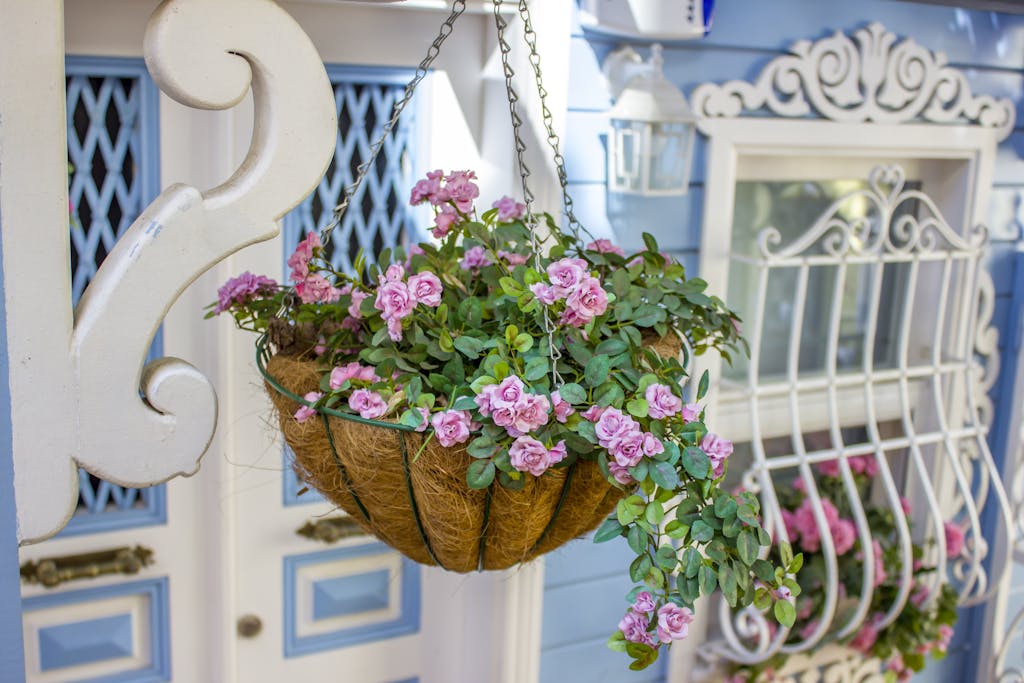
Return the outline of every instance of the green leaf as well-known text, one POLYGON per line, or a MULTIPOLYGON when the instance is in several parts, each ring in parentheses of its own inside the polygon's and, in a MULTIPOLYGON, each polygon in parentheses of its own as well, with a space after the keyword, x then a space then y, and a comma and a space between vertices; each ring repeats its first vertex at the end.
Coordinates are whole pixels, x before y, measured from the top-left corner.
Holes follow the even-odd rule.
POLYGON ((709 387, 709 383, 710 379, 708 370, 705 370, 701 377, 698 387, 697 402, 704 398, 707 393, 709 387))
POLYGON ((714 591, 717 584, 717 578, 713 569, 707 565, 701 563, 697 575, 701 595, 709 595, 714 591))
POLYGON ((708 478, 710 467, 710 460, 704 451, 696 447, 686 447, 683 452, 682 459, 683 467, 690 476, 698 480, 704 480, 708 478))
POLYGON ((628 412, 635 417, 642 418, 647 417, 649 408, 648 403, 645 399, 640 398, 636 398, 627 402, 626 407, 628 412))
POLYGON ((595 354, 601 354, 609 356, 615 356, 628 350, 628 345, 620 339, 614 338, 607 339, 598 344, 595 350, 595 354))
POLYGON ((519 333, 518 327, 513 324, 506 327, 504 337, 507 345, 511 347, 514 346, 514 342, 519 333))
POLYGON ((715 499, 714 509, 716 516, 724 520, 735 516, 738 506, 735 500, 727 494, 724 494, 715 499))
POLYGON ((652 501, 646 505, 644 516, 651 525, 656 526, 664 519, 665 513, 662 504, 656 501, 652 501))
POLYGON ((493 481, 495 477, 496 469, 493 463, 488 460, 474 460, 470 465, 467 471, 467 483, 470 489, 480 489, 487 488, 493 481))
POLYGON ((618 537, 622 535, 623 527, 616 518, 613 517, 606 520, 601 525, 596 531, 593 539, 595 543, 602 543, 618 537))
POLYGON ((558 390, 562 399, 572 404, 580 404, 586 401, 586 392, 579 384, 573 383, 569 383, 561 386, 558 390))
POLYGON ((605 407, 615 405, 620 405, 624 398, 624 393, 620 385, 616 381, 612 380, 604 383, 594 390, 594 402, 601 407, 605 407))
POLYGON ((685 575, 690 578, 697 576, 698 571, 702 564, 702 559, 699 551, 696 548, 690 547, 684 551, 681 561, 685 575))
POLYGON ((694 541, 703 543, 711 540, 714 536, 715 530, 705 521, 698 519, 693 524, 691 527, 691 536, 694 541))
POLYGON ((482 436, 471 441, 466 451, 471 457, 480 459, 489 458, 493 455, 497 447, 496 443, 486 436, 482 436))
POLYGON ((477 407, 473 396, 461 396, 454 401, 451 407, 452 410, 472 410, 477 407))
POLYGON ((610 370, 610 364, 607 356, 599 355, 595 355, 587 362, 584 372, 584 378, 587 384, 592 387, 596 387, 607 381, 610 370))
POLYGON ((616 631, 613 635, 609 637, 606 644, 609 649, 619 652, 625 652, 627 648, 627 642, 625 639, 624 634, 620 631, 616 631))
POLYGON ((483 342, 475 337, 465 336, 458 336, 453 342, 455 348, 468 358, 472 359, 476 359, 484 347, 483 342))
POLYGON ((719 569, 718 578, 720 586, 728 604, 732 607, 736 606, 738 597, 737 592, 738 586, 735 574, 728 566, 723 565, 719 569))
POLYGON ((793 604, 784 600, 780 600, 775 602, 773 610, 776 621, 781 625, 787 627, 792 627, 796 619, 796 611, 793 604))
POLYGON ((755 534, 747 530, 743 530, 737 538, 737 547, 740 557, 744 564, 748 565, 752 565, 757 558, 759 547, 755 534))
POLYGON ((549 366, 548 358, 544 357, 537 357, 529 360, 526 364, 523 377, 528 381, 535 381, 541 379, 547 374, 549 366))
POLYGON ((792 559, 794 560, 787 565, 787 571, 792 574, 796 574, 800 571, 803 566, 804 562, 804 558, 802 553, 797 555, 792 559))
POLYGON ((652 461, 649 466, 648 476, 655 484, 664 489, 673 490, 678 486, 679 482, 678 476, 674 467, 667 462, 661 461, 652 461))
POLYGON ((417 411, 409 410, 403 411, 403 413, 399 421, 403 425, 416 428, 420 426, 423 421, 423 417, 417 409, 417 411))
POLYGON ((635 554, 640 555, 645 554, 647 547, 647 534, 638 526, 631 526, 627 534, 627 542, 629 546, 635 554))
POLYGON ((794 558, 792 548, 789 543, 783 542, 778 543, 778 548, 782 564, 788 567, 793 562, 794 558))
POLYGON ((534 343, 533 337, 525 333, 520 333, 515 339, 512 345, 518 352, 525 353, 533 347, 534 343))
POLYGON ((631 564, 629 570, 630 579, 635 583, 641 583, 647 576, 653 567, 651 557, 645 554, 636 558, 631 564))
POLYGON ((774 568, 769 561, 758 559, 753 562, 751 568, 755 576, 763 582, 767 584, 773 583, 775 580, 774 568))
POLYGON ((752 526, 759 526, 760 522, 752 506, 745 504, 738 507, 737 512, 737 517, 743 522, 752 526))
POLYGON ((675 549, 669 545, 662 545, 658 550, 655 556, 657 566, 665 571, 669 572, 673 571, 678 562, 678 560, 675 549))
POLYGON ((510 296, 517 297, 525 292, 522 285, 512 277, 507 276, 500 278, 499 282, 504 292, 510 296))

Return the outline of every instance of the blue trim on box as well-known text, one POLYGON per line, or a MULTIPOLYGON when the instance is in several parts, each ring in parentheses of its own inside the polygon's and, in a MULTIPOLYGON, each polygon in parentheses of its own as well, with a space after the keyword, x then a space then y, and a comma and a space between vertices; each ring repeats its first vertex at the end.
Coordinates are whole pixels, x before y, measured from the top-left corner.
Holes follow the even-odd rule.
MULTIPOLYGON (((139 171, 139 206, 131 208, 140 211, 160 194, 159 90, 150 76, 142 59, 70 55, 65 58, 66 77, 125 78, 138 79, 139 105, 137 118, 139 131, 138 148, 136 152, 139 171)), ((122 509, 106 510, 106 503, 111 500, 109 492, 114 485, 102 483, 93 489, 87 474, 80 470, 80 500, 86 503, 86 509, 75 514, 60 535, 70 536, 165 524, 167 519, 165 487, 161 484, 155 487, 135 490, 118 488, 117 493, 129 503, 122 509), (90 506, 88 498, 97 493, 101 493, 95 505, 90 506), (140 498, 143 504, 137 507, 132 503, 140 498)), ((163 356, 163 331, 157 330, 146 361, 151 361, 163 356)))
MULTIPOLYGON (((335 631, 301 638, 297 636, 297 617, 296 582, 299 571, 303 567, 354 558, 395 552, 382 543, 377 542, 368 544, 284 557, 284 588, 283 592, 284 612, 284 657, 289 658, 417 633, 420 629, 421 613, 421 596, 420 565, 402 556, 401 573, 400 606, 396 617, 387 621, 355 626, 335 631)), ((342 576, 337 579, 342 582, 346 577, 342 576)), ((351 578, 363 576, 358 573, 351 578)))
POLYGON ((321 620, 377 610, 387 609, 389 602, 389 581, 390 573, 386 568, 365 573, 332 578, 314 582, 312 587, 313 591, 313 620, 321 620))
POLYGON ((132 633, 132 614, 127 613, 63 624, 38 629, 38 646, 41 672, 93 663, 112 659, 132 656, 134 652, 132 633))
MULTIPOLYGON (((0 283, 0 669, 7 683, 24 683, 24 648, 23 643, 17 532, 18 526, 15 503, 10 390, 9 384, 5 297, 2 280, 0 283)), ((3 251, 0 247, 0 278, 3 272, 3 251)), ((0 215, 0 235, 2 235, 2 215, 0 215)))
POLYGON ((74 683, 159 683, 171 680, 171 666, 168 585, 167 577, 159 578, 85 589, 40 595, 22 600, 22 608, 24 612, 88 602, 123 596, 144 595, 149 598, 149 626, 151 662, 148 668, 132 670, 91 679, 75 681, 74 683))

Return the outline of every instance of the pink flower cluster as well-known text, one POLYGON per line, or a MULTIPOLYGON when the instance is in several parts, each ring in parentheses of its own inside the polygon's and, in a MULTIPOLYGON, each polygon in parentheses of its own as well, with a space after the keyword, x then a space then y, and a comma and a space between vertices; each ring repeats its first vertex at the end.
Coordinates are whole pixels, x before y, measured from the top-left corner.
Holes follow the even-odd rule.
POLYGON ((560 323, 578 327, 582 327, 607 310, 608 297, 600 281, 590 275, 588 263, 582 259, 564 258, 550 264, 547 268, 547 273, 550 284, 536 283, 530 285, 530 290, 543 305, 551 305, 558 301, 564 300, 565 308, 561 315, 560 323))
MULTIPOLYGON (((317 412, 315 408, 305 405, 301 405, 295 413, 294 416, 297 422, 302 423, 306 422, 309 418, 314 416, 317 412)), ((321 392, 314 392, 316 391, 307 393, 303 396, 304 400, 310 403, 314 403, 324 396, 321 392)))
POLYGON ((701 444, 701 448, 708 456, 711 462, 714 477, 718 478, 724 475, 725 462, 733 452, 734 448, 732 442, 712 433, 708 433, 703 438, 701 444))
MULTIPOLYGON (((820 548, 821 534, 814 516, 810 498, 805 498, 799 508, 794 511, 782 510, 782 516, 788 533, 792 541, 799 541, 803 549, 809 552, 817 552, 820 548)), ((857 539, 856 528, 852 521, 840 518, 838 511, 832 502, 826 499, 820 499, 828 528, 834 542, 836 554, 840 556, 851 550, 857 539)))
POLYGON ((295 292, 303 303, 331 303, 338 300, 342 294, 341 290, 332 286, 328 280, 318 273, 310 272, 309 263, 316 251, 324 246, 316 232, 310 231, 305 239, 301 241, 292 255, 288 258, 287 263, 291 269, 291 277, 294 283, 295 292))
POLYGON ((637 465, 643 457, 655 455, 664 452, 664 447, 661 441, 651 433, 642 431, 639 423, 630 416, 613 407, 601 408, 593 406, 582 415, 595 424, 595 433, 601 446, 606 449, 613 459, 608 464, 610 473, 619 483, 631 485, 634 481, 627 468, 637 465))
POLYGON ((860 652, 865 655, 869 655, 871 650, 877 640, 879 633, 879 626, 885 615, 882 613, 875 613, 870 620, 865 622, 852 640, 847 644, 852 648, 860 652))
POLYGON ((607 239, 598 239, 585 246, 587 250, 602 253, 609 253, 624 256, 624 252, 621 247, 616 245, 607 239))
POLYGON ((951 522, 944 522, 944 532, 947 556, 951 558, 956 558, 963 554, 965 534, 963 528, 951 522))
POLYGON ((473 423, 469 412, 461 410, 445 410, 433 415, 431 422, 439 443, 444 447, 449 447, 455 444, 468 441, 472 430, 479 428, 479 424, 473 423))
POLYGON ((272 279, 264 276, 257 276, 246 270, 240 275, 225 282, 223 286, 218 289, 218 301, 213 313, 220 314, 235 305, 244 305, 258 298, 275 293, 278 288, 278 283, 272 279))
POLYGON ((652 619, 655 615, 655 604, 652 596, 647 590, 637 594, 635 601, 619 623, 619 628, 627 641, 657 647, 659 643, 668 643, 686 638, 688 634, 688 626, 693 620, 693 614, 690 609, 667 603, 657 610, 657 619, 656 636, 649 631, 652 619))
POLYGON ((496 384, 484 386, 474 399, 482 416, 491 418, 494 423, 505 428, 508 435, 518 438, 548 424, 551 408, 551 402, 547 397, 527 392, 525 383, 514 374, 496 384))
POLYGON ((521 219, 524 216, 526 208, 525 204, 521 203, 506 195, 493 203, 492 208, 498 209, 497 220, 500 222, 510 222, 521 219))
POLYGON ((443 290, 441 281, 434 273, 427 271, 410 276, 405 282, 405 268, 399 264, 391 264, 379 278, 379 285, 374 306, 381 311, 388 330, 389 336, 394 342, 402 339, 402 320, 410 314, 418 303, 435 308, 440 304, 443 290))
POLYGON ((441 169, 426 173, 426 178, 418 181, 411 192, 410 203, 416 205, 428 202, 436 208, 435 227, 431 233, 438 239, 445 237, 454 225, 464 220, 467 215, 473 211, 473 202, 479 195, 479 188, 473 181, 476 177, 474 171, 454 171, 446 177, 441 169))
POLYGON ((567 451, 564 439, 549 449, 541 442, 531 437, 524 435, 517 437, 509 449, 509 455, 512 466, 519 472, 528 472, 533 475, 539 477, 552 466, 565 459, 567 451))
POLYGON ((487 254, 483 246, 473 246, 465 251, 463 258, 460 262, 460 268, 469 271, 478 272, 480 268, 490 265, 491 261, 487 254))
POLYGON ((349 407, 365 419, 375 419, 384 415, 387 411, 387 403, 379 393, 368 389, 358 389, 353 391, 348 400, 349 407))
MULTIPOLYGON (((847 461, 853 473, 858 474, 863 474, 871 478, 875 477, 878 473, 879 466, 873 455, 867 455, 849 457, 847 461)), ((818 470, 823 476, 834 477, 840 477, 840 466, 838 460, 830 460, 822 462, 818 466, 818 470)))
POLYGON ((336 390, 340 388, 345 381, 353 380, 374 383, 382 381, 382 378, 377 375, 374 368, 370 366, 364 366, 357 362, 353 361, 345 365, 334 368, 331 372, 329 380, 329 385, 332 390, 336 390))

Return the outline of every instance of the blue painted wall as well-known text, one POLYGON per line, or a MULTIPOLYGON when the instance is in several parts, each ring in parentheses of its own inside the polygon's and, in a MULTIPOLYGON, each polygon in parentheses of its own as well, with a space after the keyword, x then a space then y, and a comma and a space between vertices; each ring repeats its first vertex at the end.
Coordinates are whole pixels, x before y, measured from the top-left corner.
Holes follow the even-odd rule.
MULTIPOLYGON (((689 94, 699 82, 754 78, 763 66, 799 39, 816 39, 878 21, 900 36, 910 36, 929 49, 943 51, 951 63, 964 71, 974 92, 1009 98, 1018 104, 1017 128, 1000 147, 995 175, 990 226, 993 238, 990 264, 997 293, 994 322, 1000 332, 1000 353, 1014 354, 1010 321, 1016 280, 1024 280, 1016 250, 1021 246, 1024 188, 1024 17, 889 0, 863 0, 847 3, 812 0, 727 0, 717 4, 711 35, 700 41, 665 45, 665 75, 689 94)), ((698 261, 704 194, 704 140, 698 139, 689 196, 620 205, 608 201, 605 190, 605 148, 603 136, 610 104, 599 65, 620 42, 575 28, 572 36, 569 105, 565 142, 571 189, 580 219, 593 232, 611 235, 627 214, 633 227, 655 231, 662 246, 678 255, 692 274, 698 261)), ((630 585, 624 571, 630 551, 613 543, 597 547, 585 539, 549 556, 546 581, 541 682, 662 681, 663 671, 630 677, 624 671, 624 658, 607 650, 604 643, 627 606, 621 598, 630 585)), ((962 616, 955 648, 942 666, 933 666, 914 681, 973 681, 976 651, 969 642, 980 637, 981 622, 972 612, 962 616)), ((1013 388, 1001 380, 992 391, 998 408, 994 436, 1011 420, 1000 398, 1013 388)), ((1024 570, 1020 570, 1012 607, 1024 606, 1024 570)), ((638 229, 618 232, 617 239, 627 248, 639 237, 638 229)), ((1001 367, 1013 366, 1006 357, 1001 367)), ((636 46, 645 54, 646 43, 636 46)))
MULTIPOLYGON (((5 683, 22 683, 24 679, 24 660, 22 634, 20 585, 18 562, 13 476, 12 436, 11 430, 5 302, 0 282, 0 667, 5 683)), ((0 253, 0 275, 3 269, 2 253, 0 253)), ((2 216, 0 216, 0 229, 2 229, 2 216)))

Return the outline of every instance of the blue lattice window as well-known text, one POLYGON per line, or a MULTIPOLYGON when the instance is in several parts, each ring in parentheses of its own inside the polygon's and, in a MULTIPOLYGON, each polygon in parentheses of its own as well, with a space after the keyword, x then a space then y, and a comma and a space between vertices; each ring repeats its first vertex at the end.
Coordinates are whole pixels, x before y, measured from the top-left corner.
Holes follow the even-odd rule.
MULTIPOLYGON (((402 97, 405 84, 413 73, 407 71, 329 66, 328 73, 333 86, 339 121, 339 129, 335 154, 325 176, 311 195, 284 219, 284 258, 291 254, 298 242, 310 231, 319 231, 331 221, 334 209, 357 174, 359 165, 369 157, 371 147, 392 115, 395 104, 402 97)), ((339 269, 349 270, 361 250, 371 262, 382 249, 406 244, 419 239, 407 201, 413 182, 415 131, 415 103, 403 111, 402 118, 385 143, 375 163, 353 198, 341 224, 333 230, 329 247, 331 260, 339 269)), ((284 500, 286 505, 322 500, 313 492, 298 495, 302 487, 288 466, 290 453, 285 452, 284 500)))
MULTIPOLYGON (((72 295, 75 303, 116 241, 158 192, 158 92, 140 59, 68 57, 66 67, 67 126, 71 219, 71 253, 72 295)), ((75 515, 63 533, 76 534, 161 523, 165 520, 164 486, 127 490, 79 470, 79 499, 75 515)), ((159 333, 150 354, 152 358, 161 355, 159 333)))

